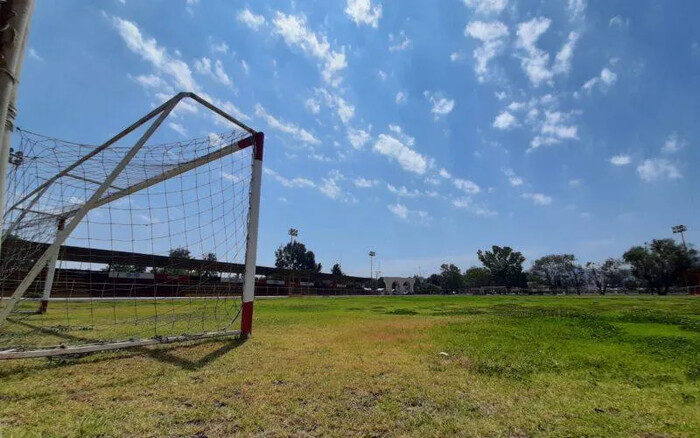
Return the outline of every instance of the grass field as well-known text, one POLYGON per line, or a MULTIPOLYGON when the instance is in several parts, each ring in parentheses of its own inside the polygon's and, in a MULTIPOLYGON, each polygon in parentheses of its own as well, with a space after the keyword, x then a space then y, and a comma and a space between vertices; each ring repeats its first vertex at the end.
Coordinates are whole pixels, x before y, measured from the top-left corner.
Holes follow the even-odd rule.
POLYGON ((0 436, 228 436, 234 434, 276 436, 377 436, 385 435, 442 436, 700 436, 700 300, 696 297, 448 297, 301 298, 259 301, 256 305, 254 337, 246 343, 216 341, 193 345, 156 347, 102 354, 64 362, 33 360, 0 363, 0 436))

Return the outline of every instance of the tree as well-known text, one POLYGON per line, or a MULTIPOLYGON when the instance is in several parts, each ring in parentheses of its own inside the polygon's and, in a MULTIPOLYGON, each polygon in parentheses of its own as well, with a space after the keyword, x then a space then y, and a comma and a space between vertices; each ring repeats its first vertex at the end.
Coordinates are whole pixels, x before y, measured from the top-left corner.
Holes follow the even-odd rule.
POLYGON ((345 276, 345 273, 342 271, 340 263, 336 263, 332 266, 331 271, 331 275, 337 278, 339 278, 345 276))
POLYGON ((275 253, 276 260, 275 265, 278 268, 303 271, 320 272, 322 268, 321 263, 317 264, 315 260, 315 256, 313 252, 306 249, 305 245, 302 242, 294 241, 279 247, 275 253))
POLYGON ((442 264, 440 268, 441 270, 441 285, 442 289, 448 290, 452 291, 461 289, 464 287, 463 278, 461 272, 459 268, 453 264, 442 264))
MULTIPOLYGON (((169 251, 169 256, 173 259, 192 259, 190 250, 184 247, 177 247, 179 248, 174 248, 169 251)), ((186 269, 170 267, 166 267, 164 268, 154 268, 153 271, 155 273, 164 273, 174 275, 188 275, 191 273, 186 269)))
POLYGON ((526 279, 523 270, 522 265, 526 258, 521 253, 516 251, 509 247, 501 247, 494 245, 491 251, 477 251, 478 258, 489 272, 494 285, 510 287, 524 287, 526 284, 526 279))
POLYGON ((621 261, 613 258, 609 258, 602 263, 589 262, 585 264, 586 271, 586 275, 590 282, 595 285, 600 295, 605 295, 609 286, 613 285, 615 283, 621 283, 620 279, 621 273, 620 271, 621 261))
POLYGON ((534 261, 530 271, 533 280, 554 289, 568 289, 572 287, 580 294, 584 281, 584 272, 580 265, 575 263, 576 259, 573 254, 552 254, 540 258, 534 261))
POLYGON ((122 264, 108 264, 102 271, 109 272, 134 273, 143 273, 147 270, 145 266, 141 266, 122 264))
POLYGON ((623 254, 624 261, 630 264, 633 275, 644 283, 653 292, 664 295, 668 293, 669 287, 678 281, 682 272, 698 264, 698 253, 694 248, 687 249, 682 245, 677 243, 672 239, 654 239, 650 245, 632 247, 623 254))
POLYGON ((491 285, 492 280, 490 271, 483 267, 471 267, 465 271, 464 277, 465 285, 470 288, 478 288, 487 286, 491 285))
POLYGON ((211 271, 208 269, 212 263, 214 263, 218 261, 215 253, 211 252, 203 255, 204 266, 203 270, 199 272, 200 277, 205 279, 215 277, 218 275, 218 272, 211 271))

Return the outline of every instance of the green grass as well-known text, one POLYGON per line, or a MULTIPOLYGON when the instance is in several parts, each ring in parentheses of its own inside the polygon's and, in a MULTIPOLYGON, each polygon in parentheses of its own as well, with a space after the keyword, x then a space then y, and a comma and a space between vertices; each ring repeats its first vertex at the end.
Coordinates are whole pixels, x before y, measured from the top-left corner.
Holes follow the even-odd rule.
MULTIPOLYGON (((317 435, 351 436, 402 435, 425 436, 700 436, 700 299, 688 297, 449 297, 306 298, 257 301, 254 338, 244 343, 217 341, 191 345, 151 347, 61 361, 33 360, 0 363, 0 436, 229 436, 233 434, 282 436, 317 435)), ((56 305, 49 312, 61 312, 56 305)))

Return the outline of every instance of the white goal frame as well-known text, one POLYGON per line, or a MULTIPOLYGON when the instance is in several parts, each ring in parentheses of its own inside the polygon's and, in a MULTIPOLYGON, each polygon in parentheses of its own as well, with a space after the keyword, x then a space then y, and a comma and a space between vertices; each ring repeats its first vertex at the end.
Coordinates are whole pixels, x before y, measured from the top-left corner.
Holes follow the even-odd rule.
POLYGON ((15 206, 28 202, 28 206, 6 232, 10 233, 27 211, 31 210, 51 184, 77 167, 111 146, 138 128, 153 120, 148 128, 85 203, 79 208, 67 213, 68 221, 58 230, 54 241, 37 260, 0 311, 0 328, 42 270, 48 266, 47 276, 41 308, 45 310, 45 306, 48 302, 56 259, 61 246, 84 218, 91 210, 147 188, 215 160, 249 147, 253 147, 253 159, 250 186, 245 259, 240 330, 201 333, 197 335, 166 337, 68 347, 61 346, 54 348, 26 351, 16 349, 0 351, 0 360, 6 359, 56 356, 85 353, 162 343, 168 343, 207 338, 238 335, 245 339, 251 336, 253 311, 261 186, 264 133, 256 131, 193 92, 181 92, 176 95, 137 121, 33 190, 17 202, 15 206), (132 186, 102 197, 125 168, 181 101, 186 98, 191 99, 247 132, 249 135, 206 155, 192 160, 132 186))

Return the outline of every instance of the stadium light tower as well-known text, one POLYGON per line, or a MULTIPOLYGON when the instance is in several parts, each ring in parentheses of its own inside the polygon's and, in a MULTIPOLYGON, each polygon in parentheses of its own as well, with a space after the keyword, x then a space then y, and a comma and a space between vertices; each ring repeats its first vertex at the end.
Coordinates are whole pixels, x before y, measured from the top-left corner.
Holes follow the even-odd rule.
POLYGON ((375 251, 371 251, 369 252, 370 260, 370 289, 374 290, 373 267, 373 259, 376 254, 375 251))
POLYGON ((294 273, 295 266, 294 255, 293 244, 295 239, 298 235, 298 229, 294 228, 289 228, 288 233, 290 236, 290 254, 291 270, 292 272, 290 276, 290 293, 293 289, 294 273))
POLYGON ((687 247, 685 239, 683 233, 687 231, 687 226, 683 225, 672 226, 672 230, 674 234, 680 234, 681 236, 684 247, 687 251, 687 247))

